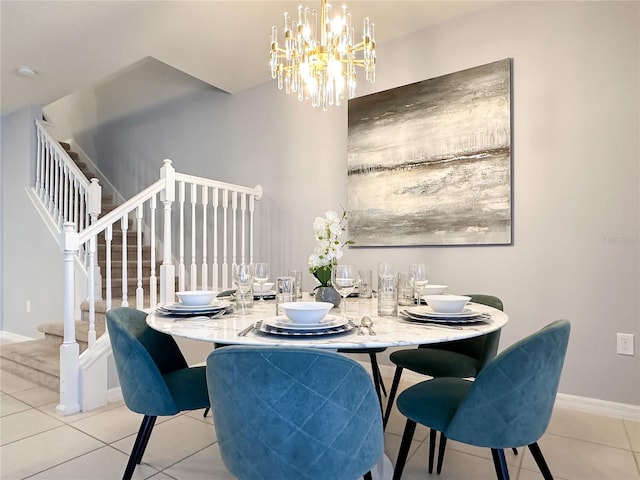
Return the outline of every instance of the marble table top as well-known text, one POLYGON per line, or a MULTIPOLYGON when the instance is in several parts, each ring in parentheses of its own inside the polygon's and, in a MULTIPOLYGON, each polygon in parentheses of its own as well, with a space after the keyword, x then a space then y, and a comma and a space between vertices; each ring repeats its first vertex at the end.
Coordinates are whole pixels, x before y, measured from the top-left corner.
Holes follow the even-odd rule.
MULTIPOLYGON (((478 323, 469 324, 457 329, 446 326, 413 322, 400 317, 377 317, 376 299, 347 299, 347 314, 349 318, 358 319, 367 314, 372 318, 375 335, 357 335, 355 328, 347 332, 336 334, 316 336, 284 336, 252 331, 244 337, 238 335, 242 330, 260 320, 273 319, 276 315, 274 301, 255 302, 254 307, 247 310, 248 315, 242 315, 238 312, 211 319, 172 316, 154 312, 148 314, 147 323, 152 328, 171 335, 220 344, 249 345, 279 345, 336 349, 348 349, 405 346, 444 342, 479 336, 501 328, 508 322, 508 317, 504 312, 481 304, 470 303, 466 306, 474 311, 490 314, 490 318, 478 323)), ((331 315, 341 316, 339 309, 332 309, 331 315)))

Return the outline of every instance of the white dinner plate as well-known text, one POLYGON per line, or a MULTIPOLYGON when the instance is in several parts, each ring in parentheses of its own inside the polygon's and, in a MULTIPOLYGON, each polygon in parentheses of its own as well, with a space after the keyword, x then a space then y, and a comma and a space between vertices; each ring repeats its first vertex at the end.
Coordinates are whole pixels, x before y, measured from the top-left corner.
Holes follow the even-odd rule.
POLYGON ((264 321, 263 320, 258 328, 258 331, 263 333, 276 335, 289 336, 317 336, 339 334, 347 332, 354 328, 352 323, 347 322, 341 325, 318 329, 310 330, 289 329, 285 328, 272 326, 264 321))
POLYGON ((416 317, 441 318, 468 318, 477 316, 481 314, 481 312, 475 311, 468 308, 465 308, 459 312, 449 313, 437 312, 428 306, 420 306, 422 307, 411 308, 405 309, 409 314, 416 317))
POLYGON ((278 316, 263 320, 263 323, 275 328, 283 329, 287 330, 308 331, 325 329, 337 327, 340 327, 346 324, 347 322, 344 318, 331 315, 328 315, 319 322, 314 324, 303 324, 295 323, 285 316, 278 316))
POLYGON ((225 300, 217 300, 207 305, 191 306, 178 303, 174 303, 161 306, 157 309, 170 313, 202 313, 213 312, 228 308, 231 305, 229 301, 225 300))

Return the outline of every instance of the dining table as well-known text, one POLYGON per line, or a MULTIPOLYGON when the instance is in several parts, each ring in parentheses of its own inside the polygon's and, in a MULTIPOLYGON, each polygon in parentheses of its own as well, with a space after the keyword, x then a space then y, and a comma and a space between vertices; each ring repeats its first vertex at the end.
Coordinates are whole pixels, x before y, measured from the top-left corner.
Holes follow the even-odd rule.
MULTIPOLYGON (((181 311, 177 313, 161 308, 148 312, 147 323, 151 328, 170 335, 212 343, 214 347, 230 345, 279 346, 293 346, 328 349, 358 349, 404 347, 447 342, 480 336, 502 328, 509 321, 506 312, 481 304, 469 303, 464 308, 479 315, 472 321, 449 322, 403 314, 407 311, 418 313, 427 306, 400 306, 398 316, 378 316, 376 298, 366 299, 356 298, 346 298, 346 312, 339 311, 336 307, 329 312, 330 321, 341 326, 333 331, 323 330, 309 330, 301 332, 279 327, 280 323, 287 318, 277 314, 275 301, 264 300, 256 301, 252 308, 246 309, 244 314, 230 306, 213 314, 186 314, 181 311), (372 321, 371 329, 360 327, 360 320, 367 315, 372 321)), ((389 479, 393 476, 393 467, 388 457, 384 455, 371 472, 374 480, 389 479)), ((220 307, 227 305, 227 300, 219 298, 220 307)))

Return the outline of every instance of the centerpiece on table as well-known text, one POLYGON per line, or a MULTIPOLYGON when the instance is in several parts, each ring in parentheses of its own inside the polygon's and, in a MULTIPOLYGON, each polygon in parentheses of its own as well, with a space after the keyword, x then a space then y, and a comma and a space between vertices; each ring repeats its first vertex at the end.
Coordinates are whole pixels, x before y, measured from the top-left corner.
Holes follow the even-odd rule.
POLYGON ((338 260, 342 257, 344 246, 355 243, 352 241, 343 241, 341 238, 347 227, 347 212, 344 210, 341 217, 334 211, 327 211, 323 217, 316 217, 314 221, 314 230, 316 241, 316 246, 313 253, 309 257, 309 270, 321 284, 317 287, 315 296, 317 301, 324 301, 332 303, 337 307, 340 303, 341 297, 331 284, 331 272, 333 267, 338 264, 338 260))

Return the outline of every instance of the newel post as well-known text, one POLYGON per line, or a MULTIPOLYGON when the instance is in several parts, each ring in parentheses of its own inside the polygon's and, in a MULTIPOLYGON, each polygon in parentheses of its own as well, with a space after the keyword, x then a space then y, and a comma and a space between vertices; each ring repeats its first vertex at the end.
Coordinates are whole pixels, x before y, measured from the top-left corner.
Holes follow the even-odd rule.
POLYGON ((175 296, 175 267, 172 262, 171 247, 171 235, 172 231, 171 222, 171 208, 172 204, 175 200, 175 170, 172 166, 171 160, 165 158, 161 171, 161 178, 165 180, 165 186, 161 193, 161 201, 163 204, 163 262, 160 267, 160 303, 163 304, 174 301, 175 296))
POLYGON ((64 222, 61 237, 61 243, 64 254, 64 340, 60 347, 60 403, 56 408, 56 412, 63 415, 69 415, 80 411, 79 398, 79 346, 76 342, 74 312, 74 261, 79 249, 79 241, 78 234, 75 230, 75 224, 71 222, 64 222))

